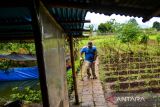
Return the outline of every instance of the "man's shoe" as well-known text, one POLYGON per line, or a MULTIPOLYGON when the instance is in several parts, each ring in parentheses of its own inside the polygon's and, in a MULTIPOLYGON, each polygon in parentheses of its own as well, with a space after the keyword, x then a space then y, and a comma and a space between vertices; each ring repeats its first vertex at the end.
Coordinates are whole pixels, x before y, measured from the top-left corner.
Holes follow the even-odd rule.
POLYGON ((97 79, 96 75, 95 77, 94 75, 93 79, 97 79))

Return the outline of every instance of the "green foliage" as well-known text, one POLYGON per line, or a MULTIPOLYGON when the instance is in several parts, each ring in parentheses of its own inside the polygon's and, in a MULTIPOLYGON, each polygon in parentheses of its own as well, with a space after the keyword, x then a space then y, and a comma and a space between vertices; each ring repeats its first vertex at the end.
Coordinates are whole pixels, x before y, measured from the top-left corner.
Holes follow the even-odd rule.
POLYGON ((101 63, 99 67, 99 72, 100 80, 103 82, 105 82, 105 77, 106 79, 105 73, 105 69, 104 71, 103 67, 101 63))
POLYGON ((7 70, 9 67, 10 69, 11 62, 7 60, 1 60, 0 63, 0 69, 7 70))
POLYGON ((137 40, 140 34, 140 30, 139 26, 138 26, 133 23, 132 23, 128 22, 130 23, 124 24, 121 28, 120 26, 119 33, 117 36, 119 40, 120 39, 123 43, 128 43, 126 42, 130 43, 133 42, 137 40))
POLYGON ((158 32, 159 30, 160 32, 160 23, 156 21, 153 23, 153 24, 152 28, 156 28, 158 32))
POLYGON ((15 52, 19 53, 21 50, 20 49, 26 50, 24 51, 26 54, 29 53, 35 54, 35 44, 33 43, 16 43, 8 42, 10 43, 6 42, 8 43, 0 43, 0 51, 1 55, 3 53, 8 53, 15 52))
POLYGON ((147 44, 148 40, 149 40, 149 36, 144 33, 143 33, 141 37, 140 43, 147 44))
POLYGON ((67 71, 67 84, 69 96, 72 92, 73 86, 73 84, 72 71, 71 69, 70 69, 71 70, 67 71))
POLYGON ((137 26, 138 24, 136 20, 137 19, 132 18, 127 22, 130 23, 131 23, 137 26))
POLYGON ((4 105, 7 101, 7 99, 1 97, 0 100, 0 107, 4 107, 4 105))
POLYGON ((160 35, 158 35, 156 39, 158 44, 160 44, 160 35))
POLYGON ((144 30, 146 34, 152 36, 152 35, 156 35, 157 34, 157 30, 154 28, 145 28, 142 30, 144 30))
POLYGON ((104 23, 102 23, 98 26, 98 30, 102 33, 106 33, 107 29, 104 23))
POLYGON ((34 90, 29 87, 26 87, 24 90, 20 91, 19 92, 18 87, 16 87, 12 89, 13 93, 14 94, 11 94, 12 101, 13 100, 18 100, 16 99, 21 100, 23 100, 29 102, 40 103, 42 100, 41 95, 41 91, 39 90, 34 90))
POLYGON ((98 27, 99 32, 103 33, 110 32, 108 33, 113 33, 115 30, 115 25, 114 27, 115 23, 115 20, 113 19, 109 21, 108 21, 105 23, 101 23, 98 27))

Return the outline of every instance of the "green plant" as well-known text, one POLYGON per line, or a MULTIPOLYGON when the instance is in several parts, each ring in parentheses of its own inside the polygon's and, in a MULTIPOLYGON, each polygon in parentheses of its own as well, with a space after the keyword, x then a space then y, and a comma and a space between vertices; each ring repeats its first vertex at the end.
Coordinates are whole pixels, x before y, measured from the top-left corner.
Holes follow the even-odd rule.
POLYGON ((67 71, 67 84, 69 96, 72 92, 73 88, 73 81, 72 74, 72 70, 71 69, 67 71))
POLYGON ((20 43, 8 42, 10 43, 0 43, 0 51, 1 55, 2 53, 6 53, 4 54, 14 52, 21 53, 19 52, 23 50, 23 53, 28 54, 28 53, 35 54, 35 44, 33 43, 22 43, 18 42, 20 43))
POLYGON ((105 72, 102 65, 103 64, 99 65, 99 73, 100 79, 103 83, 104 82, 106 77, 105 76, 105 72))
POLYGON ((160 42, 160 35, 158 35, 156 39, 159 46, 160 42))
POLYGON ((136 69, 137 65, 136 67, 136 64, 132 64, 130 65, 131 69, 136 69))
POLYGON ((1 60, 0 63, 0 69, 5 70, 3 71, 7 72, 7 69, 10 68, 11 65, 11 61, 7 60, 1 60))
POLYGON ((137 80, 140 80, 141 79, 141 75, 138 75, 137 78, 137 80))
POLYGON ((156 20, 153 24, 152 28, 156 28, 158 32, 160 29, 160 23, 157 21, 156 20))
POLYGON ((4 105, 7 101, 8 100, 4 98, 0 98, 0 107, 3 107, 4 105))
POLYGON ((36 90, 32 89, 29 87, 27 87, 23 90, 19 91, 18 88, 19 87, 16 87, 12 89, 13 93, 13 94, 10 95, 12 100, 18 100, 16 99, 21 100, 23 100, 29 102, 40 103, 42 101, 41 92, 40 90, 36 90))
POLYGON ((116 81, 115 84, 115 90, 118 91, 120 90, 120 85, 119 81, 116 81))
POLYGON ((129 23, 123 24, 122 28, 121 26, 118 31, 120 32, 117 34, 117 38, 120 40, 121 40, 122 43, 127 43, 129 51, 132 52, 130 45, 130 43, 134 42, 134 41, 138 40, 138 38, 140 34, 140 30, 139 26, 131 22, 127 22, 129 23))
POLYGON ((144 33, 143 33, 141 37, 140 43, 144 44, 145 48, 146 49, 147 49, 147 45, 149 38, 149 36, 144 33))

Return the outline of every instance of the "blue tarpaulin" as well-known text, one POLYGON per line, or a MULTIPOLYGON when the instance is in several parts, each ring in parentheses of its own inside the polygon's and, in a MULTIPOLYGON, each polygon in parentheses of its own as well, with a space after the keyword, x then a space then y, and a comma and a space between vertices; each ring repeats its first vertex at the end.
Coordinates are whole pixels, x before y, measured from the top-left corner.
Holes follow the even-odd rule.
POLYGON ((32 67, 28 67, 18 68, 11 68, 7 70, 0 70, 0 81, 13 81, 24 80, 35 79, 39 78, 38 69, 38 67, 36 66, 32 67))

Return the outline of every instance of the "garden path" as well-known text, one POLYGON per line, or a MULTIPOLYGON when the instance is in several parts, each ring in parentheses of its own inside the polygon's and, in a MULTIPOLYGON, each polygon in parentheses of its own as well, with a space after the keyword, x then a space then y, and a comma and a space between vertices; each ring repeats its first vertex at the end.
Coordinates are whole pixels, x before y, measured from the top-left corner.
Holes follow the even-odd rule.
MULTIPOLYGON (((95 64, 96 74, 98 78, 96 79, 88 79, 86 73, 83 72, 82 74, 84 75, 83 77, 83 81, 80 79, 82 79, 81 77, 81 73, 78 74, 77 79, 77 87, 78 91, 79 99, 80 104, 77 106, 73 104, 74 100, 72 100, 71 99, 70 107, 107 107, 106 104, 104 94, 102 87, 102 85, 99 78, 98 64, 99 64, 98 58, 97 57, 96 66, 95 64)), ((74 97, 72 98, 74 99, 74 97)))

